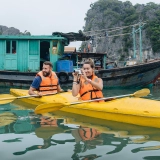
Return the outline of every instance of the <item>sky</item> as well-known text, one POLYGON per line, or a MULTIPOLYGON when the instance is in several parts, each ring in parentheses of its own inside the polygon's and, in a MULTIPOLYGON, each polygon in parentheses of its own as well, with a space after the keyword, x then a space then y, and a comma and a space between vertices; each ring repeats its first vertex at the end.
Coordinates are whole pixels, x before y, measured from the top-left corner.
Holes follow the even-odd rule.
MULTIPOLYGON (((49 35, 53 34, 51 33, 56 31, 65 33, 70 32, 78 32, 79 30, 83 30, 83 25, 84 27, 85 23, 84 19, 87 12, 90 7, 90 4, 95 2, 98 0, 0 0, 0 25, 3 25, 9 27, 14 27, 18 29, 22 32, 26 31, 25 30, 29 31, 32 35, 49 35)), ((153 2, 157 4, 160 4, 160 0, 142 0, 140 3, 139 0, 130 0, 130 1, 134 6, 136 3, 145 4, 149 2, 153 2)), ((81 42, 75 42, 70 44, 70 46, 74 46, 79 47, 80 43, 81 42)), ((122 2, 127 1, 125 0, 121 0, 122 2)))

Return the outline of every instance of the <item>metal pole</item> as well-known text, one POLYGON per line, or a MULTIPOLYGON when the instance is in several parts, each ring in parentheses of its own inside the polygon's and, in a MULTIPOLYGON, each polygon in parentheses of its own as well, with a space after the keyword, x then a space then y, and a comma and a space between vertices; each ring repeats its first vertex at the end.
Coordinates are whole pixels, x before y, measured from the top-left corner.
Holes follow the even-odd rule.
POLYGON ((78 69, 78 54, 77 52, 76 57, 77 67, 78 69))
POLYGON ((106 69, 106 60, 107 58, 106 53, 103 57, 103 69, 106 69))
POLYGON ((142 27, 140 22, 139 27, 139 41, 140 49, 139 47, 140 57, 140 62, 142 62, 142 27))
POLYGON ((135 33, 135 29, 133 25, 132 35, 133 33, 133 49, 134 55, 133 57, 135 60, 136 56, 136 44, 135 33))

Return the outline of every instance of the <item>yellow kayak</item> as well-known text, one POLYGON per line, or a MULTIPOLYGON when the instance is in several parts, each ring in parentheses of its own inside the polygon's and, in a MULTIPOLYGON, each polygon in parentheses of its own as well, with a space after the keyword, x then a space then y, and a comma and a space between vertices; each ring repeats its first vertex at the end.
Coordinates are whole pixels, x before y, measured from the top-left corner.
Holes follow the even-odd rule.
MULTIPOLYGON (((68 101, 69 103, 78 101, 78 97, 73 97, 71 92, 63 92, 61 93, 53 95, 45 96, 44 96, 40 98, 33 98, 35 97, 29 98, 25 98, 21 99, 21 101, 34 105, 39 105, 43 103, 54 103, 55 101, 58 102, 58 101, 61 102, 68 101)), ((18 89, 10 89, 10 93, 15 96, 17 97, 18 96, 27 96, 28 94, 28 90, 18 89)))
MULTIPOLYGON (((126 98, 122 98, 109 101, 105 102, 95 102, 79 104, 74 105, 66 106, 60 109, 62 111, 86 116, 91 117, 108 120, 127 123, 144 126, 149 126, 153 127, 160 128, 160 102, 158 101, 140 98, 132 98, 128 97, 126 98)), ((31 98, 23 99, 23 101, 36 105, 38 105, 44 103, 52 103, 55 101, 63 102, 68 101, 69 103, 74 102, 76 102, 78 98, 77 97, 73 97, 71 93, 69 92, 65 92, 67 93, 62 93, 50 96, 45 96, 41 98, 31 98)), ((15 89, 11 89, 10 91, 12 95, 19 96, 23 96, 27 95, 28 90, 15 89)))

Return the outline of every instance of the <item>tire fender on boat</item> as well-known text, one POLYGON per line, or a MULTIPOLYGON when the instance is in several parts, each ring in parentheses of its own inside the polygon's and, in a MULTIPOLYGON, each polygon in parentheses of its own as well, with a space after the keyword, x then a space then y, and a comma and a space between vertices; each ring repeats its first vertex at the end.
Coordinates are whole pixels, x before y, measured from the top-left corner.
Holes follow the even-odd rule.
POLYGON ((59 71, 58 76, 60 83, 64 83, 68 82, 69 76, 67 72, 60 72, 59 71))

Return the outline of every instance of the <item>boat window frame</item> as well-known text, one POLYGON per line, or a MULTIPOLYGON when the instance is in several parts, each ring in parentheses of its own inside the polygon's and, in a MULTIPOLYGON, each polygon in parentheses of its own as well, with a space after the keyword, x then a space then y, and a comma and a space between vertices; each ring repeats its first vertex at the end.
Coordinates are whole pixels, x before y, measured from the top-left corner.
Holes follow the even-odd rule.
POLYGON ((6 52, 7 56, 9 54, 16 54, 17 52, 17 40, 6 40, 6 52), (8 42, 9 42, 9 43, 8 44, 8 42), (9 45, 9 46, 8 47, 8 45, 9 45))

